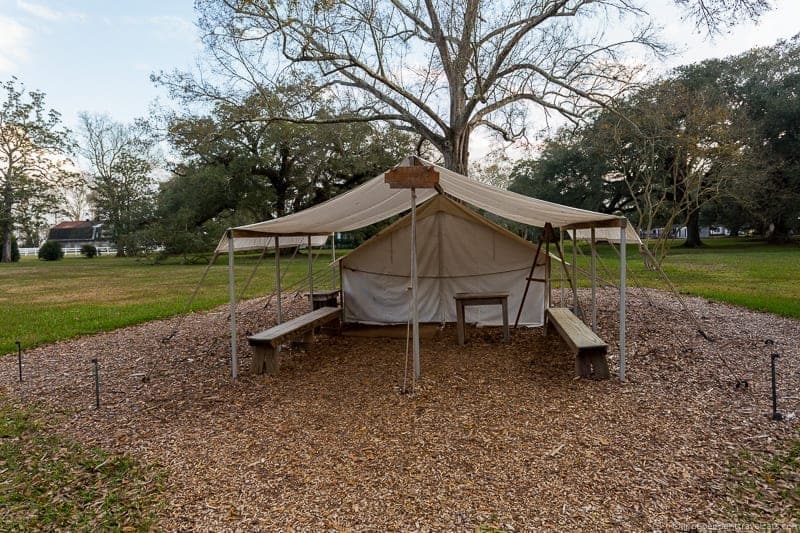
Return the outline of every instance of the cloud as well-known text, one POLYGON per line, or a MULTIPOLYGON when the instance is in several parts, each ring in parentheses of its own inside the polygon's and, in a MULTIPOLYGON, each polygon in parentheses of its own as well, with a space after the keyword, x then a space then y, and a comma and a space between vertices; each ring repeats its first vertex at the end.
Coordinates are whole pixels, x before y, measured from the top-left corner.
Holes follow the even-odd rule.
POLYGON ((28 56, 28 49, 31 39, 31 32, 29 29, 13 19, 0 15, 0 73, 12 73, 18 66, 18 62, 25 60, 28 56))
POLYGON ((44 5, 21 0, 17 0, 17 6, 22 10, 32 16, 46 21, 55 22, 66 20, 74 20, 85 21, 86 17, 84 14, 76 12, 64 12, 56 10, 44 5))

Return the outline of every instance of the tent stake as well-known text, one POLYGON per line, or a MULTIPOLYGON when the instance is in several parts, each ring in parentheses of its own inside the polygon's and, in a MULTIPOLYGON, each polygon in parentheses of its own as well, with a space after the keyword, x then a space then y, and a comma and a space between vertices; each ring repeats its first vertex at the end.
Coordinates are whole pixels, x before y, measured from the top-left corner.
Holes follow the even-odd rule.
POLYGON ((228 232, 228 271, 230 310, 231 336, 231 371, 232 379, 236 380, 238 376, 237 332, 236 315, 236 299, 235 288, 234 265, 234 254, 235 248, 234 241, 234 237, 231 229, 229 227, 228 232))
POLYGON ((412 216, 411 233, 411 249, 412 261, 411 265, 412 289, 413 350, 413 366, 415 379, 419 379, 421 374, 419 347, 419 333, 418 310, 417 287, 418 282, 417 265, 416 223, 416 195, 415 188, 411 188, 411 212, 412 216))
POLYGON ((626 298, 626 225, 626 220, 623 219, 620 229, 620 293, 619 316, 620 325, 619 344, 620 357, 619 364, 619 378, 621 382, 625 382, 626 360, 626 298))
POLYGON ((21 342, 22 341, 18 340, 17 339, 16 344, 18 351, 18 362, 19 378, 19 382, 22 382, 23 380, 22 359, 21 342))

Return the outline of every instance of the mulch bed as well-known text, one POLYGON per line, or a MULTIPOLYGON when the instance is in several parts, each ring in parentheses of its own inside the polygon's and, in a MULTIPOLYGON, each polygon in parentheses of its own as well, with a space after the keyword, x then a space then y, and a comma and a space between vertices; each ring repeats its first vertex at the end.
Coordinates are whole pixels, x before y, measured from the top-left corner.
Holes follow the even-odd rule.
MULTIPOLYGON (((780 351, 780 409, 786 413, 800 411, 800 322, 695 298, 685 299, 716 343, 700 338, 671 295, 651 290, 630 292, 627 383, 573 379, 574 360, 556 335, 545 336, 542 328, 513 330, 511 344, 503 344, 499 328, 471 329, 467 346, 458 349, 452 325, 422 343, 423 378, 413 394, 402 394, 405 339, 318 336, 311 353, 286 351, 279 377, 248 375, 250 353, 244 334, 261 330, 273 318, 256 299, 240 305, 241 379, 230 381, 228 318, 224 308, 45 346, 25 352, 25 382, 17 383, 16 357, 0 358, 0 389, 13 398, 52 411, 55 429, 89 444, 161 465, 168 473, 168 499, 160 524, 167 529, 244 529, 463 530, 483 526, 512 530, 553 529, 658 529, 730 522, 729 464, 743 448, 769 451, 798 433, 793 422, 770 422, 769 352, 780 351), (91 358, 100 361, 102 406, 95 410, 91 358), (734 390, 735 379, 749 379, 749 390, 734 390), (161 340, 180 325, 178 332, 168 343, 161 340), (763 345, 767 337, 776 340, 773 349, 763 345)), ((617 370, 616 293, 601 290, 600 335, 609 342, 612 372, 617 370)), ((764 521, 786 521, 797 508, 765 509, 764 521)), ((305 312, 303 300, 286 297, 284 305, 294 314, 305 312)))

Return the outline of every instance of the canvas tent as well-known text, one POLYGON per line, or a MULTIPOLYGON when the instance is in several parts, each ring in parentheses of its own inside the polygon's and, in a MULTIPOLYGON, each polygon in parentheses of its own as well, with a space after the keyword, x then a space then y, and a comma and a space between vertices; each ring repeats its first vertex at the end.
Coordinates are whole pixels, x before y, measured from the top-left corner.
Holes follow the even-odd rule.
MULTIPOLYGON (((415 189, 390 188, 385 179, 392 169, 343 194, 305 210, 279 218, 227 230, 229 263, 231 269, 237 240, 273 238, 280 243, 282 239, 304 237, 311 247, 311 238, 360 229, 411 209, 411 214, 353 252, 342 263, 345 318, 379 323, 405 322, 409 316, 408 292, 425 294, 422 298, 412 295, 411 311, 414 325, 415 369, 417 373, 418 321, 451 321, 453 310, 448 308, 448 297, 470 277, 473 283, 488 283, 487 287, 502 287, 505 292, 515 291, 511 271, 523 279, 533 260, 534 246, 522 242, 455 200, 510 220, 538 227, 548 225, 568 231, 590 230, 595 239, 621 242, 620 339, 620 378, 624 380, 625 322, 625 242, 639 242, 639 237, 624 217, 583 210, 528 197, 481 183, 412 155, 395 167, 424 167, 436 173, 438 182, 435 188, 415 189), (427 203, 418 212, 415 207, 427 203)), ((229 277, 232 315, 232 373, 236 375, 235 293, 232 273, 229 277)), ((541 324, 541 313, 534 310, 536 303, 541 309, 545 291, 540 292, 524 316, 523 323, 541 324)), ((477 320, 492 323, 496 320, 488 309, 477 320)))
MULTIPOLYGON (((509 292, 509 309, 516 311, 520 305, 527 275, 537 247, 443 195, 437 194, 417 209, 418 270, 419 290, 419 322, 454 322, 456 318, 453 296, 459 292, 509 292)), ((385 229, 341 260, 344 321, 374 324, 405 324, 411 317, 409 282, 410 274, 411 219, 409 215, 385 229)), ((526 325, 542 326, 545 293, 544 284, 533 284, 526 299, 520 323, 526 325)), ((501 309, 496 306, 467 307, 466 321, 486 325, 502 325, 501 309)), ((534 277, 545 279, 545 257, 541 255, 534 277)))

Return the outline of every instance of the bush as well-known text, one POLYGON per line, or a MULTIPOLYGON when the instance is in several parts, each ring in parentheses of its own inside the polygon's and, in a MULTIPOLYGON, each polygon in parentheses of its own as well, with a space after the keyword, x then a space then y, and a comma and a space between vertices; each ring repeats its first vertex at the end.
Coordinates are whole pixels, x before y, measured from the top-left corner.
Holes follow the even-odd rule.
MULTIPOLYGON (((11 237, 11 262, 18 262, 20 259, 20 254, 17 241, 15 237, 11 237)), ((2 250, 4 246, 4 241, 0 241, 0 257, 2 254, 2 250)))
POLYGON ((60 243, 56 241, 47 240, 38 250, 38 258, 50 261, 59 260, 64 257, 64 253, 60 243))
POLYGON ((84 244, 81 248, 80 253, 86 257, 90 259, 95 257, 99 254, 97 249, 94 245, 88 244, 84 244))

